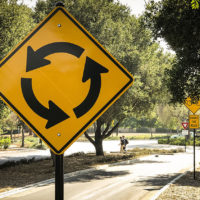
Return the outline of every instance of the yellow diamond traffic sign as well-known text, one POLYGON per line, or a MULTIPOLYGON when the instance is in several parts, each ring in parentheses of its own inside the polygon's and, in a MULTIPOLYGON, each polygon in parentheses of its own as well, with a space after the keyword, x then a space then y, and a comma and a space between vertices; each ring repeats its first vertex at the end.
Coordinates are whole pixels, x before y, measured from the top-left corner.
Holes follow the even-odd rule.
POLYGON ((192 101, 193 100, 189 97, 185 100, 184 104, 194 115, 200 108, 200 100, 192 101))
POLYGON ((93 36, 89 33, 62 7, 57 7, 0 63, 0 94, 2 98, 21 118, 28 126, 32 128, 35 132, 56 154, 61 154, 97 119, 130 87, 133 81, 132 75, 109 53, 104 48, 93 36))

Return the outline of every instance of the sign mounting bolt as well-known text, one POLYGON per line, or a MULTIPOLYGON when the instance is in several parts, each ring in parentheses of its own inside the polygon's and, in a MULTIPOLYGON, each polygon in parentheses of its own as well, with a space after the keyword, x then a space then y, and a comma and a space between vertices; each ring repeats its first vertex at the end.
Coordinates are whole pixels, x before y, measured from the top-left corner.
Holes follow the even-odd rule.
POLYGON ((58 132, 57 136, 61 136, 60 132, 59 134, 58 132))
POLYGON ((61 24, 56 25, 59 27, 61 27, 61 24))

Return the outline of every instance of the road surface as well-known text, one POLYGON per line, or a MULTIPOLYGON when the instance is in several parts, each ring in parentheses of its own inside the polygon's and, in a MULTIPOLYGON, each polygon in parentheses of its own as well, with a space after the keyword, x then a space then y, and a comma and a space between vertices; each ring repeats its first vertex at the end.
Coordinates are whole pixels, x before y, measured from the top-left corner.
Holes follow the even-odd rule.
MULTIPOLYGON (((108 168, 97 170, 92 171, 65 179, 64 192, 65 190, 64 197, 65 200, 114 200, 148 200, 160 189, 176 176, 192 167, 193 159, 192 153, 180 153, 172 155, 161 155, 157 156, 153 155, 141 158, 137 160, 128 163, 126 162, 108 167, 108 168)), ((54 183, 46 186, 37 186, 27 191, 3 198, 5 200, 54 200, 55 196, 54 183)))
MULTIPOLYGON (((9 161, 18 161, 24 159, 30 159, 35 158, 36 160, 43 159, 51 156, 49 150, 19 149, 15 151, 4 151, 0 152, 0 165, 1 165, 9 161)), ((166 149, 179 148, 178 146, 165 145, 161 145, 157 144, 157 140, 130 140, 128 146, 127 144, 127 149, 131 149, 136 147, 143 148, 153 148, 166 149)), ((89 142, 74 142, 65 153, 65 155, 69 155, 74 153, 81 152, 87 153, 90 152, 95 152, 95 149, 93 145, 89 142)), ((119 141, 104 141, 103 143, 103 147, 105 152, 119 152, 120 148, 119 143, 119 141)), ((187 147, 188 151, 190 151, 191 153, 192 148, 187 147)), ((184 148, 185 147, 180 147, 180 148, 184 148)))

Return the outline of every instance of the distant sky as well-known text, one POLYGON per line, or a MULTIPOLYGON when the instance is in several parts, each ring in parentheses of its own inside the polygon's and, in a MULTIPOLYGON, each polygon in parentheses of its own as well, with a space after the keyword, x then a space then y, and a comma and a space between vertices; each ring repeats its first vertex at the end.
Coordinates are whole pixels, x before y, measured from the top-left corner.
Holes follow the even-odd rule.
MULTIPOLYGON (((144 10, 145 1, 143 0, 120 0, 118 1, 125 5, 129 6, 131 9, 132 14, 135 14, 137 16, 143 12, 144 10)), ((36 2, 36 0, 20 0, 21 2, 23 1, 24 3, 30 7, 34 7, 36 2)), ((114 0, 116 1, 118 0, 114 0)))
POLYGON ((137 16, 143 12, 144 10, 145 5, 145 1, 143 0, 120 0, 118 1, 125 5, 129 6, 131 9, 131 13, 137 16))

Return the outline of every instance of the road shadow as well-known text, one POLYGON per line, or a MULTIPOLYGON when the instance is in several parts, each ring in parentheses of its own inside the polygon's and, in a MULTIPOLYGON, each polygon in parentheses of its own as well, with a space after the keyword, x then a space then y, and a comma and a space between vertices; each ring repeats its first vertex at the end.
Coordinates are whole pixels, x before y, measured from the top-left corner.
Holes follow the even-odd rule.
POLYGON ((118 177, 119 176, 123 176, 129 174, 129 172, 127 171, 110 171, 100 170, 96 170, 88 173, 84 173, 84 174, 71 177, 65 179, 66 184, 67 183, 78 182, 89 182, 95 180, 100 180, 108 178, 118 177))
POLYGON ((138 180, 137 183, 133 182, 131 182, 136 184, 134 185, 141 186, 145 186, 145 190, 151 191, 160 189, 164 186, 166 185, 175 178, 179 175, 181 174, 179 173, 174 173, 176 174, 161 175, 146 178, 147 177, 142 178, 139 182, 138 180), (147 185, 147 189, 146 187, 147 185))
POLYGON ((133 160, 132 160, 121 162, 114 164, 108 165, 111 166, 124 166, 136 164, 147 163, 145 164, 158 163, 168 163, 163 161, 148 160, 143 160, 135 159, 133 160))
MULTIPOLYGON (((148 188, 144 190, 152 191, 150 190, 156 190, 160 188, 160 189, 171 181, 175 178, 181 174, 182 173, 174 173, 176 174, 172 174, 161 176, 146 178, 142 179, 142 180, 137 182, 136 185, 141 186, 148 186, 148 188)), ((193 171, 190 171, 188 172, 174 183, 175 185, 180 186, 198 187, 200 187, 200 171, 195 172, 195 178, 194 180, 194 175, 193 171)))

